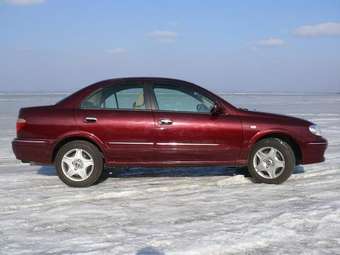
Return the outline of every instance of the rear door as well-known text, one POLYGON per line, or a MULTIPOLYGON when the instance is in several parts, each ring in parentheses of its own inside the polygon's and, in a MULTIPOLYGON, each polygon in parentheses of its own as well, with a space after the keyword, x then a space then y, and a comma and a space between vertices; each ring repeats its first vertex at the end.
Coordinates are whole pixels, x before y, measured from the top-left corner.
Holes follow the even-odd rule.
POLYGON ((154 99, 155 111, 154 110, 156 128, 155 135, 156 142, 155 145, 158 157, 157 158, 163 162, 173 162, 193 164, 198 163, 218 163, 234 164, 235 160, 238 158, 242 141, 242 135, 241 122, 237 116, 233 116, 223 113, 215 116, 210 113, 211 108, 214 106, 215 102, 201 91, 194 86, 182 86, 178 84, 158 84, 156 83, 152 85, 151 93, 154 99))
POLYGON ((126 83, 103 88, 93 93, 83 101, 81 106, 77 113, 77 120, 81 130, 92 134, 99 138, 104 143, 107 150, 107 157, 111 163, 133 163, 153 161, 154 155, 154 132, 154 119, 146 96, 144 84, 140 82, 126 83))

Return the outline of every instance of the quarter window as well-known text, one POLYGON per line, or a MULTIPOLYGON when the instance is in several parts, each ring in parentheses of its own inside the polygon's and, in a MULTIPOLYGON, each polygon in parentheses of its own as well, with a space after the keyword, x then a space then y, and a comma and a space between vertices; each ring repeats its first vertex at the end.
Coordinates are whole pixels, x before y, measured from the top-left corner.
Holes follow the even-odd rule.
POLYGON ((121 109, 138 110, 142 110, 146 109, 144 97, 144 91, 143 87, 134 87, 128 86, 130 87, 111 88, 113 87, 107 88, 102 89, 94 93, 84 100, 81 105, 81 109, 121 109))
POLYGON ((195 91, 181 89, 179 88, 175 88, 155 87, 154 90, 155 95, 159 111, 189 112, 209 113, 214 105, 213 101, 199 93, 195 91))

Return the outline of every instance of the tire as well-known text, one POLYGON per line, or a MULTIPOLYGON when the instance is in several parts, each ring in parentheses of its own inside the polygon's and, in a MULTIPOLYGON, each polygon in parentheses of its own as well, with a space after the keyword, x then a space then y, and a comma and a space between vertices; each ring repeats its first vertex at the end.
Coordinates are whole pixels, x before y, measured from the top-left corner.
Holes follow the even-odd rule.
POLYGON ((69 186, 74 187, 88 187, 96 183, 99 179, 103 171, 103 158, 101 153, 95 145, 86 141, 77 140, 68 143, 61 147, 58 152, 55 159, 55 164, 58 176, 63 182, 69 186))
POLYGON ((292 173, 295 166, 295 156, 293 151, 291 147, 285 142, 277 138, 266 138, 256 143, 252 149, 248 161, 248 168, 250 175, 254 178, 255 182, 265 183, 270 184, 280 184, 287 180, 292 173))

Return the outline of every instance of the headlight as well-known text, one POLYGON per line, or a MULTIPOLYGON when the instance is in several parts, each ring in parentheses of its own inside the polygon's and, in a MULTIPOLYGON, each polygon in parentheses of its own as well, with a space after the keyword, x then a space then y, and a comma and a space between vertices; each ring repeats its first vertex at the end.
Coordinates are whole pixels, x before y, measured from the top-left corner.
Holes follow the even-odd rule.
POLYGON ((309 131, 313 134, 317 136, 321 136, 321 130, 318 125, 314 125, 316 124, 309 126, 309 131))

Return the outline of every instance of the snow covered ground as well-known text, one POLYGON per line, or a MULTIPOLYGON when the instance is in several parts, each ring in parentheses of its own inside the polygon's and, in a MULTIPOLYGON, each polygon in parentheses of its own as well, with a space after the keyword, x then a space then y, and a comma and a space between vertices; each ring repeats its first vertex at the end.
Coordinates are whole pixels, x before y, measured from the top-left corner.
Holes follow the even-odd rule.
POLYGON ((237 169, 221 167, 209 168, 146 169, 140 168, 118 170, 98 185, 84 189, 69 188, 60 182, 53 167, 44 167, 24 165, 17 162, 11 152, 10 141, 15 135, 15 124, 18 108, 30 105, 54 103, 63 96, 50 94, 40 95, 20 95, 0 95, 0 254, 135 254, 139 255, 200 254, 204 255, 235 254, 340 254, 340 95, 223 95, 229 100, 239 106, 260 110, 287 114, 308 119, 320 125, 329 143, 325 163, 297 167, 294 174, 285 184, 277 185, 254 184, 237 169))

